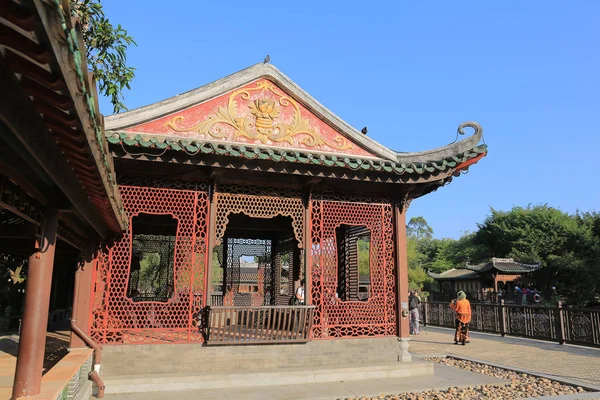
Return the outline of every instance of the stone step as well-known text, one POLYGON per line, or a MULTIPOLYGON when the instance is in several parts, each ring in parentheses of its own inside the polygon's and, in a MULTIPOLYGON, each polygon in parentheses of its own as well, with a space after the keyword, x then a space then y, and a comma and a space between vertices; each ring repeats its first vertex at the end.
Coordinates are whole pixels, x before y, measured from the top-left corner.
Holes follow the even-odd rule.
POLYGON ((132 393, 143 393, 165 391, 184 391, 204 389, 222 389, 320 383, 406 377, 434 375, 434 366, 432 362, 418 361, 412 362, 401 362, 372 365, 358 365, 343 367, 299 368, 289 368, 265 371, 218 373, 220 372, 206 373, 152 374, 141 375, 113 376, 103 377, 106 387, 105 393, 109 394, 132 393))

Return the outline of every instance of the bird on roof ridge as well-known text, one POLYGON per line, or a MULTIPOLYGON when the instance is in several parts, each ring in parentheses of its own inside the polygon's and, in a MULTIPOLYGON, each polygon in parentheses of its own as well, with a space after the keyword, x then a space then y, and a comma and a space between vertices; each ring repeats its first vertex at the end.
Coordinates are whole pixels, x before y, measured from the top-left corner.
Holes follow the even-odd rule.
POLYGON ((362 128, 361 133, 362 133, 366 135, 368 131, 367 127, 366 126, 362 128))
POLYGON ((267 54, 264 60, 264 62, 265 64, 270 62, 270 55, 267 54))

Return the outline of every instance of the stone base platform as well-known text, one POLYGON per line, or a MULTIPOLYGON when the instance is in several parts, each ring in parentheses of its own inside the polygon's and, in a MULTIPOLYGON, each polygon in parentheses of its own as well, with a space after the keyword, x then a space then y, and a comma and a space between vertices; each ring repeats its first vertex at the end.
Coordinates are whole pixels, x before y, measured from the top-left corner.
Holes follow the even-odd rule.
POLYGON ((434 366, 432 362, 416 361, 414 362, 370 365, 360 364, 348 367, 290 368, 262 371, 257 367, 254 371, 240 372, 227 372, 197 373, 128 375, 117 377, 104 377, 107 394, 160 392, 164 391, 173 392, 196 390, 207 390, 242 389, 294 385, 298 387, 302 385, 383 379, 411 379, 415 377, 434 376, 434 366))
MULTIPOLYGON (((264 386, 214 388, 210 389, 205 388, 182 390, 174 390, 169 381, 159 385, 161 389, 151 392, 107 394, 105 400, 159 400, 164 399, 193 400, 197 399, 210 400, 240 399, 249 400, 334 400, 344 398, 376 397, 386 394, 409 392, 419 392, 435 389, 442 390, 450 387, 473 386, 489 384, 506 384, 511 382, 439 364, 432 365, 417 361, 413 363, 394 363, 402 372, 410 371, 411 367, 425 367, 428 373, 432 369, 433 374, 423 375, 372 378, 352 380, 350 375, 340 376, 341 369, 336 370, 333 368, 321 369, 320 374, 332 374, 328 381, 319 383, 283 384, 275 380, 264 386)), ((362 366, 365 371, 365 377, 372 373, 373 366, 362 366)), ((384 366, 380 366, 382 372, 384 366)))
POLYGON ((317 340, 302 344, 236 345, 226 346, 205 346, 198 344, 173 344, 105 346, 102 355, 102 365, 100 373, 106 385, 106 394, 141 393, 164 391, 182 391, 187 390, 244 388, 279 385, 297 385, 373 379, 386 379, 433 375, 434 368, 433 363, 424 361, 412 362, 406 361, 406 342, 394 337, 378 338, 340 339, 336 340, 317 340))
POLYGON ((407 361, 406 346, 407 342, 401 342, 397 337, 384 337, 330 340, 316 340, 303 344, 236 345, 224 346, 204 346, 200 344, 115 345, 104 347, 102 354, 102 368, 100 373, 103 378, 138 375, 159 374, 233 372, 256 372, 286 368, 312 368, 341 366, 348 367, 370 364, 387 364, 407 361))

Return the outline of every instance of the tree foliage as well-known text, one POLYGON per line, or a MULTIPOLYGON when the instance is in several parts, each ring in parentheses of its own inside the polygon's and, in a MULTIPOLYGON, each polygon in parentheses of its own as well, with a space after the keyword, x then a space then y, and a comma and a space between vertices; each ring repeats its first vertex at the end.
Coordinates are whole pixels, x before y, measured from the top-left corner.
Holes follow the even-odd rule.
POLYGON ((370 235, 365 235, 358 238, 357 242, 358 252, 358 259, 359 273, 360 277, 365 276, 370 278, 370 235))
POLYGON ((83 37, 87 52, 87 60, 89 68, 98 84, 101 95, 108 97, 113 105, 113 112, 117 113, 127 109, 123 102, 123 93, 124 88, 130 89, 130 84, 135 75, 135 68, 127 66, 127 50, 129 46, 137 44, 134 40, 121 25, 114 26, 106 17, 100 0, 71 0, 72 15, 78 17, 83 27, 83 37))
POLYGON ((139 279, 137 289, 140 293, 155 293, 156 289, 160 287, 162 269, 160 253, 154 252, 143 252, 140 257, 140 262, 139 279))
POLYGON ((466 234, 458 240, 450 239, 433 239, 433 231, 422 217, 412 218, 407 227, 408 239, 407 250, 409 269, 409 286, 413 289, 436 291, 436 286, 426 273, 427 270, 438 273, 453 267, 463 266, 467 263, 474 264, 488 261, 492 257, 511 257, 520 262, 529 263, 541 262, 542 268, 534 275, 539 288, 547 293, 552 292, 551 288, 556 287, 560 295, 573 305, 589 305, 597 303, 600 298, 600 214, 592 212, 569 214, 544 204, 535 206, 515 207, 508 211, 490 210, 490 215, 479 225, 476 232, 466 234), (410 226, 413 221, 418 222, 410 226))
POLYGON ((425 240, 433 238, 433 230, 428 224, 426 220, 423 217, 419 216, 411 218, 411 219, 407 225, 407 235, 417 240, 425 240))

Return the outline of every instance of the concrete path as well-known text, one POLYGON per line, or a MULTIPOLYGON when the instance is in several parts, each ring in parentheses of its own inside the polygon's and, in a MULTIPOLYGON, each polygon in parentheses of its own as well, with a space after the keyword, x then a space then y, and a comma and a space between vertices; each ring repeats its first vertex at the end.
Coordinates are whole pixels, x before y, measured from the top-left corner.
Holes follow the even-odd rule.
POLYGON ((123 394, 105 395, 105 400, 160 400, 164 399, 193 400, 199 399, 208 400, 234 399, 255 400, 329 400, 343 398, 364 396, 375 397, 385 394, 398 394, 403 392, 424 391, 435 389, 442 390, 452 386, 472 386, 488 384, 503 384, 508 382, 496 378, 443 365, 435 364, 435 375, 406 378, 394 378, 314 384, 292 385, 277 385, 265 387, 184 391, 171 391, 131 394, 123 394))
POLYGON ((560 345, 554 342, 525 339, 474 332, 471 333, 471 343, 464 346, 453 344, 453 329, 427 326, 422 328, 420 335, 411 336, 409 351, 418 355, 441 354, 454 354, 466 357, 509 366, 577 380, 593 384, 600 385, 600 349, 570 345, 560 345))

